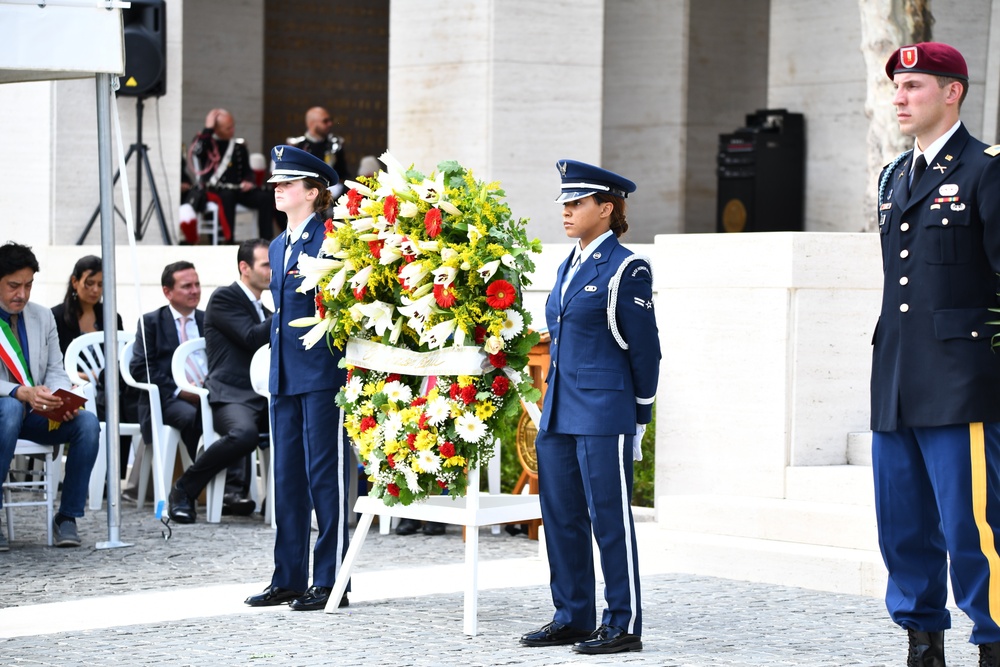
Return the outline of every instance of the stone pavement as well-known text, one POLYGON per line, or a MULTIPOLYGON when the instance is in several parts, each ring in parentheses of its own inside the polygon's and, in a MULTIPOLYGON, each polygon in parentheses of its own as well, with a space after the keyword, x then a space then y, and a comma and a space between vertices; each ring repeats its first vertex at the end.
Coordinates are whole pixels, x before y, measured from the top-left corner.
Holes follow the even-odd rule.
MULTIPOLYGON (((662 571, 655 555, 666 546, 655 522, 638 523, 644 606, 644 651, 616 656, 579 656, 566 647, 543 649, 520 648, 516 638, 552 618, 545 561, 526 537, 480 531, 479 635, 470 638, 462 633, 462 585, 464 550, 460 529, 451 525, 442 537, 369 534, 355 570, 350 607, 335 614, 292 612, 283 607, 257 610, 242 606, 242 598, 263 588, 270 576, 273 532, 257 518, 224 517, 222 524, 174 526, 170 540, 161 537, 162 526, 148 510, 125 509, 121 534, 134 547, 98 551, 92 545, 107 537, 104 512, 91 512, 80 524, 84 548, 64 550, 45 548, 44 516, 39 509, 15 510, 16 538, 9 553, 0 553, 0 665, 223 665, 227 666, 362 665, 436 666, 441 665, 654 665, 670 667, 796 665, 815 667, 904 665, 906 635, 888 620, 881 600, 662 571)), ((971 624, 957 611, 946 649, 951 665, 976 665, 976 648, 966 643, 971 624)))

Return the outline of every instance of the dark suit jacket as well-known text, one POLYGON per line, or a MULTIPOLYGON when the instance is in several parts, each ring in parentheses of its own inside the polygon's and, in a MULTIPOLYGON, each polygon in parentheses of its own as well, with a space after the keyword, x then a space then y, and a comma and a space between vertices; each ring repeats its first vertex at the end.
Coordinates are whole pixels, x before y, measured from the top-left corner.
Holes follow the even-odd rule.
POLYGON ((1000 271, 1000 159, 985 154, 986 145, 971 137, 963 124, 930 163, 913 194, 907 185, 912 154, 907 154, 889 172, 879 202, 879 227, 883 258, 884 280, 882 308, 873 339, 873 363, 871 383, 872 430, 891 431, 903 428, 1000 421, 1000 356, 991 351, 991 337, 1000 330, 986 323, 1000 318, 987 309, 998 307, 996 271, 1000 271))
MULTIPOLYGON (((136 337, 130 369, 133 376, 137 381, 154 383, 159 388, 161 404, 165 406, 169 401, 178 400, 174 397, 177 387, 173 379, 171 367, 173 353, 180 344, 176 326, 168 306, 164 306, 143 316, 145 331, 145 343, 142 329, 137 327, 136 337), (147 378, 146 365, 148 357, 149 373, 147 378)), ((147 401, 139 401, 139 414, 144 440, 151 442, 150 415, 147 401)), ((205 329, 205 313, 201 310, 195 310, 196 324, 199 332, 203 337, 205 329)))
POLYGON ((235 282, 230 285, 218 288, 211 296, 205 314, 205 333, 208 368, 208 375, 205 385, 209 391, 210 403, 233 403, 248 404, 255 409, 266 410, 267 400, 252 389, 249 372, 250 362, 257 349, 268 342, 272 318, 270 312, 265 309, 266 320, 259 321, 256 309, 240 286, 235 282))
POLYGON ((640 260, 628 265, 618 285, 616 323, 629 347, 623 351, 609 328, 608 311, 610 281, 625 259, 634 254, 610 235, 597 247, 587 246, 588 258, 572 278, 560 301, 561 288, 572 254, 560 265, 559 278, 546 303, 546 319, 551 337, 550 350, 551 363, 546 380, 547 388, 540 427, 552 433, 587 435, 635 434, 637 424, 648 424, 652 418, 652 404, 657 388, 660 353, 659 341, 652 301, 652 277, 647 263, 640 260))
POLYGON ((346 370, 337 366, 344 352, 336 349, 332 355, 325 340, 306 350, 300 339, 309 329, 288 326, 289 322, 298 318, 316 316, 315 289, 306 294, 295 292, 300 283, 297 260, 300 252, 316 257, 323 242, 325 230, 324 225, 315 214, 306 224, 301 236, 292 248, 289 264, 283 271, 286 230, 271 242, 269 254, 272 270, 270 289, 276 309, 271 335, 271 360, 269 382, 269 390, 272 395, 295 395, 315 391, 340 389, 346 379, 346 370))

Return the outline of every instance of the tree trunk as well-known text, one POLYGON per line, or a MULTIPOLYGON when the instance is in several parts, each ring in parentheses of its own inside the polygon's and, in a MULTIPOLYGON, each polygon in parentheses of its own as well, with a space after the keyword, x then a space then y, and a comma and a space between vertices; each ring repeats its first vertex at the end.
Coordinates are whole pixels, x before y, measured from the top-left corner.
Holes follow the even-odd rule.
POLYGON ((865 114, 870 120, 867 138, 867 172, 869 185, 864 198, 863 218, 865 231, 876 230, 877 220, 876 204, 877 180, 882 168, 900 153, 912 147, 913 138, 901 135, 892 101, 895 91, 892 81, 885 74, 885 63, 892 52, 901 46, 930 40, 933 18, 930 10, 931 0, 858 0, 861 18, 861 48, 866 68, 866 87, 865 114))

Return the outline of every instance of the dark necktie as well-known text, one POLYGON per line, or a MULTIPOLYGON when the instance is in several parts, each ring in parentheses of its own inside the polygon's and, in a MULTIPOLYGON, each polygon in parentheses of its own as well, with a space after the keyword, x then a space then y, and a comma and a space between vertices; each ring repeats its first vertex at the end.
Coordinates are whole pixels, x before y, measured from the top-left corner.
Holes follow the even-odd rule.
POLYGON ((917 159, 913 167, 910 188, 911 193, 915 191, 919 182, 927 167, 927 162, 925 157, 922 153, 917 159))
POLYGON ((19 314, 10 314, 10 327, 12 331, 13 336, 19 347, 21 346, 21 343, 19 335, 18 326, 19 314))

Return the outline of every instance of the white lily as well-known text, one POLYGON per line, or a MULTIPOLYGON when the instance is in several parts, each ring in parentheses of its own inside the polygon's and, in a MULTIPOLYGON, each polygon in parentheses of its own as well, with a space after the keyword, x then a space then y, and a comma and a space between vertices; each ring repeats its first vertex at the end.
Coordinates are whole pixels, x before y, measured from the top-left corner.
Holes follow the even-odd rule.
POLYGON ((451 203, 444 200, 438 201, 438 206, 443 210, 452 215, 457 216, 461 215, 461 211, 455 206, 451 203))
POLYGON ((457 274, 457 268, 452 267, 443 266, 433 270, 434 278, 434 284, 446 286, 451 284, 454 280, 457 274))
MULTIPOLYGON (((344 185, 347 190, 355 189, 356 190, 363 195, 367 197, 374 197, 374 193, 370 188, 359 182, 351 180, 345 180, 344 185)), ((348 195, 344 194, 341 198, 342 199, 348 195)))
POLYGON ((455 320, 451 319, 440 323, 425 332, 421 335, 420 342, 425 343, 432 348, 439 348, 443 347, 448 338, 455 329, 455 320))
POLYGON ((342 245, 335 235, 333 236, 328 236, 324 238, 321 248, 321 254, 325 255, 328 257, 336 257, 342 252, 342 245))
POLYGON ((433 204, 439 202, 443 197, 445 192, 444 173, 437 173, 434 179, 426 179, 420 184, 413 184, 412 189, 419 195, 422 200, 433 204))
POLYGON ((489 281, 498 269, 501 262, 500 260, 495 260, 482 265, 478 271, 479 276, 485 281, 489 281))
POLYGON ((404 254, 414 256, 422 254, 420 248, 414 240, 408 237, 403 237, 400 244, 400 247, 404 254))
POLYGON ((375 194, 380 197, 384 197, 393 194, 399 194, 404 193, 410 190, 410 185, 406 178, 406 169, 390 153, 386 152, 381 155, 380 159, 386 166, 386 171, 380 173, 379 178, 379 187, 375 194))
POLYGON ((368 242, 375 241, 379 239, 379 235, 375 233, 369 233, 367 234, 361 234, 357 237, 359 241, 368 242))
POLYGON ((404 218, 413 218, 418 214, 419 210, 417 204, 409 201, 404 201, 400 204, 398 216, 404 218))
POLYGON ((345 194, 333 209, 332 217, 337 225, 337 222, 349 219, 353 217, 349 212, 346 203, 346 196, 345 194), (343 199, 343 206, 339 203, 343 199))
POLYGON ((301 252, 298 259, 298 264, 300 275, 304 278, 295 291, 302 293, 306 292, 315 288, 320 280, 331 272, 337 270, 344 263, 338 260, 312 257, 301 252))
POLYGON ((289 322, 289 326, 298 327, 305 327, 309 326, 313 327, 300 338, 303 342, 305 349, 311 349, 317 342, 321 341, 330 330, 335 321, 331 318, 320 318, 317 316, 298 318, 289 322))
POLYGON ((415 261, 406 265, 399 274, 399 278, 403 281, 405 288, 411 290, 418 286, 423 279, 429 274, 429 270, 424 262, 420 261, 415 261))
POLYGON ((353 291, 366 286, 371 273, 374 267, 371 264, 358 271, 351 277, 350 282, 353 291))
POLYGON ((448 247, 444 247, 441 251, 441 256, 442 262, 446 263, 458 256, 458 252, 454 248, 448 247))
POLYGON ((515 268, 515 258, 512 254, 506 253, 501 257, 501 261, 506 267, 511 268, 515 268))
POLYGON ((470 224, 468 228, 467 235, 469 242, 473 244, 477 242, 483 236, 480 232, 475 226, 470 224))
POLYGON ((395 322, 391 331, 389 339, 390 344, 395 345, 400 337, 404 321, 404 317, 398 317, 395 322))
POLYGON ((370 230, 375 227, 375 221, 370 217, 363 218, 358 218, 350 223, 355 232, 362 232, 370 230))
POLYGON ((420 299, 431 293, 433 289, 433 282, 425 283, 412 292, 411 298, 416 299, 420 299))
POLYGON ((354 264, 349 260, 345 260, 343 264, 342 268, 333 276, 327 286, 328 293, 335 297, 339 294, 346 282, 348 272, 354 270, 354 264))
POLYGON ((434 239, 430 241, 419 241, 418 246, 422 251, 426 252, 430 252, 437 253, 440 249, 440 243, 434 239))
POLYGON ((374 329, 378 336, 382 336, 393 324, 392 317, 394 309, 394 305, 379 301, 375 301, 369 304, 357 304, 359 312, 367 318, 367 321, 363 323, 364 327, 374 329))
POLYGON ((417 299, 410 299, 405 295, 401 295, 400 299, 405 305, 397 307, 398 312, 409 319, 407 323, 410 327, 419 333, 423 333, 424 324, 432 311, 434 303, 434 296, 431 292, 417 299))

